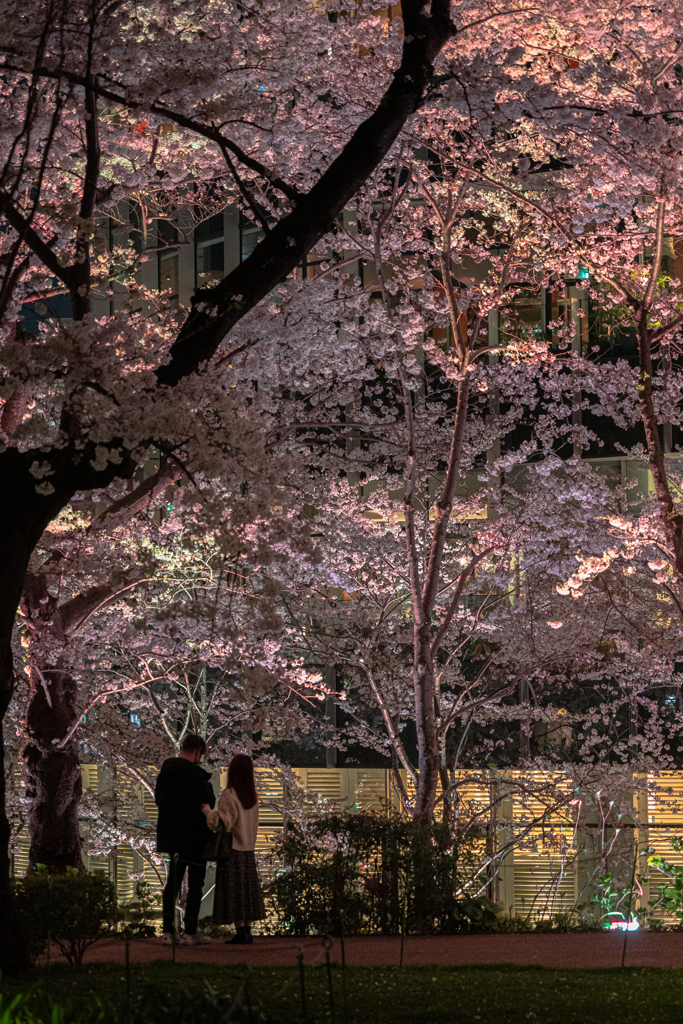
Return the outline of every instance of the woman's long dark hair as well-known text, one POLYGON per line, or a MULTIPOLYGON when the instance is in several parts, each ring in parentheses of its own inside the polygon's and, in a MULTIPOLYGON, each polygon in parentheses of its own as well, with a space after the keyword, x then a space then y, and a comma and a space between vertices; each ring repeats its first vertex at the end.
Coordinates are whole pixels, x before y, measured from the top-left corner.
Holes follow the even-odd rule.
POLYGON ((233 757, 228 768, 228 779, 227 786, 235 792, 244 809, 249 810, 257 804, 257 795, 255 786, 253 760, 248 756, 241 753, 233 757))

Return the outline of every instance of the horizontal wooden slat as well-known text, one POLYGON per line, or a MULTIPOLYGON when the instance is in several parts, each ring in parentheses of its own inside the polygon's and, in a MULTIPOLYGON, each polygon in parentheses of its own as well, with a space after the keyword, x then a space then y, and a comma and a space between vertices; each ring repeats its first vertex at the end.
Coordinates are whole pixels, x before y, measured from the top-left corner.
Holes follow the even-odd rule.
MULTIPOLYGON (((570 782, 564 774, 510 772, 479 775, 462 771, 456 774, 458 811, 463 821, 472 820, 475 859, 485 854, 490 835, 507 844, 512 838, 516 849, 505 859, 505 889, 517 914, 539 917, 570 908, 575 902, 577 886, 574 841, 574 806, 552 807, 557 795, 571 797, 570 782), (496 800, 495 814, 491 813, 491 798, 496 800), (540 826, 530 827, 533 820, 541 819, 540 826)), ((380 813, 390 804, 399 809, 392 773, 383 769, 338 768, 302 768, 293 770, 302 788, 321 802, 321 807, 380 813)), ((636 837, 643 848, 675 864, 683 864, 683 855, 670 849, 671 839, 683 833, 683 771, 634 779, 634 802, 641 816, 636 837)), ((141 837, 147 836, 152 850, 157 812, 151 792, 122 767, 113 772, 88 763, 82 766, 83 786, 111 804, 112 813, 117 819, 137 826, 141 837)), ((165 879, 165 865, 154 865, 129 846, 121 843, 111 854, 85 857, 88 870, 106 870, 116 879, 119 897, 124 903, 133 897, 135 885, 134 875, 140 872, 158 896, 165 879)), ((259 829, 256 853, 266 869, 268 851, 283 827, 287 793, 281 777, 272 769, 256 768, 256 780, 259 797, 259 829)), ((16 876, 22 876, 28 868, 28 838, 25 832, 13 843, 13 869, 16 876)), ((652 897, 661 878, 653 867, 649 872, 652 897)), ((21 790, 22 765, 15 765, 15 784, 21 790)), ((411 794, 413 786, 403 772, 405 786, 411 794)), ((228 779, 225 769, 219 777, 223 786, 228 779)), ((147 777, 154 778, 156 769, 150 768, 147 777)))

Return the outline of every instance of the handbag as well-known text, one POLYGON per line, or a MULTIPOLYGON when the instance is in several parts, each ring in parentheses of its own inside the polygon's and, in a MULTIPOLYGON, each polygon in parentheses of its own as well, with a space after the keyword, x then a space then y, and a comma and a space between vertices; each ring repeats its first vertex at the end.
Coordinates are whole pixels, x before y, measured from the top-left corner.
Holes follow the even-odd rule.
POLYGON ((224 823, 221 821, 218 830, 211 837, 208 841, 204 853, 204 859, 207 861, 217 861, 227 858, 232 849, 232 833, 226 831, 224 823))

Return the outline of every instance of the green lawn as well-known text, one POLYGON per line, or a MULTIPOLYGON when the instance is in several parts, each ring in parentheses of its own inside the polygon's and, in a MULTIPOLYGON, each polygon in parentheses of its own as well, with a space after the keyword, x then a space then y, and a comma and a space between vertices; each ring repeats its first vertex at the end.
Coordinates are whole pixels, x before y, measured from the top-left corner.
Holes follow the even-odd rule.
MULTIPOLYGON (((683 1020, 683 974, 677 970, 648 968, 565 970, 501 965, 480 967, 347 968, 347 1024, 457 1024, 480 1021, 485 1024, 631 1024, 642 1022, 681 1024, 683 1020)), ((67 1008, 65 1013, 48 1013, 44 969, 22 984, 5 978, 0 984, 3 998, 0 1024, 91 1024, 113 1022, 117 1024, 228 1024, 255 1024, 302 1021, 299 974, 291 968, 256 968, 248 972, 237 966, 223 967, 161 962, 130 968, 131 999, 127 1006, 126 972, 121 966, 101 965, 72 968, 60 964, 52 968, 50 983, 51 1002, 67 1008), (20 991, 29 992, 26 1012, 3 1016, 8 1001, 20 991)), ((341 968, 332 966, 334 1021, 331 1016, 325 965, 305 969, 308 1024, 345 1024, 341 968)))

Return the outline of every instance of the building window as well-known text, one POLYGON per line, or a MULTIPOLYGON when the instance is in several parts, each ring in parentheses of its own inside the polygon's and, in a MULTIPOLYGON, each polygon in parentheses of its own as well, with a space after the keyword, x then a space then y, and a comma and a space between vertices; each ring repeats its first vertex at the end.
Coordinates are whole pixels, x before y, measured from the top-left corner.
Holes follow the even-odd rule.
POLYGON ((501 334, 507 343, 514 340, 528 342, 542 339, 545 335, 543 320, 540 290, 524 290, 517 294, 512 300, 505 311, 501 315, 501 334))
POLYGON ((158 260, 159 290, 165 292, 171 292, 165 296, 165 303, 172 308, 177 308, 179 296, 178 272, 178 255, 177 251, 167 251, 158 253, 158 260))
POLYGON ((195 230, 196 286, 201 287, 212 281, 220 280, 224 275, 224 219, 222 211, 201 223, 195 230))
POLYGON ((254 224, 241 214, 240 217, 240 261, 243 262, 249 257, 264 236, 264 232, 259 226, 254 224))

